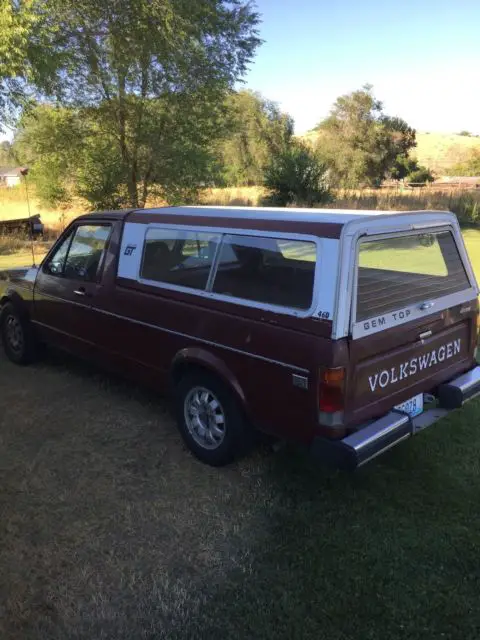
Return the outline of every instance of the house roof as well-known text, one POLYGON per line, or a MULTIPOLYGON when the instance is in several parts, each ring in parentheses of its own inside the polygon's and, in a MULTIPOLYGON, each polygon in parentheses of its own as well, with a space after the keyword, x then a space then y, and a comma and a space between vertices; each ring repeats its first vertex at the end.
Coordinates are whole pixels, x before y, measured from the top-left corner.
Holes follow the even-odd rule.
POLYGON ((21 173, 24 169, 24 167, 0 167, 0 178, 15 177, 19 177, 23 174, 21 173))

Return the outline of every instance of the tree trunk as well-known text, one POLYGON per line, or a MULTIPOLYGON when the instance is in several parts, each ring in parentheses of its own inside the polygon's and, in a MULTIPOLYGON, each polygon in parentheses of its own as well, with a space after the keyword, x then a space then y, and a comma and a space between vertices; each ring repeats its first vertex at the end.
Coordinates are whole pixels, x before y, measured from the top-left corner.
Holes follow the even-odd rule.
POLYGON ((148 194, 148 189, 152 172, 152 163, 151 158, 149 163, 142 182, 142 188, 141 199, 139 203, 139 207, 143 208, 145 207, 148 194))
POLYGON ((127 119, 126 108, 126 99, 125 76, 124 72, 119 72, 119 91, 118 96, 119 100, 118 111, 119 138, 120 142, 120 149, 127 180, 127 185, 129 200, 129 206, 134 208, 138 207, 137 172, 136 160, 135 158, 136 154, 131 155, 128 148, 126 132, 126 123, 127 119))

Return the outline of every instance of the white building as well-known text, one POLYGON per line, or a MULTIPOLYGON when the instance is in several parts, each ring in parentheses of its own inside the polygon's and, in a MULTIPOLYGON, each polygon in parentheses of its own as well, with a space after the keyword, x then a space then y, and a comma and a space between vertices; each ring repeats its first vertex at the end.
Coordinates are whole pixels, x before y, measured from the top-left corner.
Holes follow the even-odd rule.
POLYGON ((0 186, 12 187, 16 186, 20 184, 22 173, 26 170, 22 167, 17 167, 13 168, 0 168, 0 186))

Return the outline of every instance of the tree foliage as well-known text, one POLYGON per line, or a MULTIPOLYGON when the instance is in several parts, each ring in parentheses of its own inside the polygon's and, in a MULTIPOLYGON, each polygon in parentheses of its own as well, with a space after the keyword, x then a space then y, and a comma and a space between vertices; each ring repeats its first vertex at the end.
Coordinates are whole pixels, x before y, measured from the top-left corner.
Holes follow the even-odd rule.
POLYGON ((276 104, 251 91, 240 91, 231 94, 226 101, 225 129, 226 137, 220 142, 215 150, 218 158, 220 175, 220 180, 223 184, 236 186, 261 184, 265 167, 269 164, 273 156, 277 155, 291 140, 293 133, 293 119, 288 115, 281 112, 276 104))
POLYGON ((394 163, 390 171, 390 177, 395 180, 404 180, 409 174, 418 169, 418 163, 416 159, 408 156, 409 155, 400 154, 396 158, 394 163))
POLYGON ((327 176, 328 171, 326 166, 322 163, 315 152, 308 146, 298 141, 294 141, 284 147, 282 151, 274 155, 265 171, 264 184, 271 193, 268 199, 268 204, 283 206, 294 203, 298 205, 311 206, 322 203, 329 202, 332 198, 328 187, 327 176))
POLYGON ((48 82, 38 83, 42 90, 84 121, 81 132, 91 156, 83 173, 87 197, 94 203, 103 186, 106 191, 102 200, 125 198, 125 203, 132 206, 144 205, 151 183, 161 184, 165 193, 177 199, 188 184, 189 190, 204 180, 211 162, 212 141, 222 134, 223 98, 244 72, 259 42, 256 29, 258 17, 249 3, 236 0, 148 0, 105 2, 94 0, 32 0, 40 36, 32 35, 32 46, 38 46, 41 38, 48 39, 49 57, 56 63, 49 66, 48 82), (115 168, 109 169, 110 159, 115 158, 115 168))
POLYGON ((0 166, 8 167, 17 164, 17 158, 12 145, 9 141, 5 140, 0 143, 0 166))
POLYGON ((0 0, 0 127, 3 129, 9 118, 13 109, 18 106, 23 95, 23 80, 27 75, 29 66, 26 56, 29 35, 32 28, 33 14, 30 10, 30 3, 16 3, 9 0, 0 0))
POLYGON ((434 177, 430 171, 426 167, 420 166, 417 169, 409 173, 406 177, 406 182, 413 184, 423 184, 434 181, 434 177))
POLYGON ((376 99, 370 86, 366 85, 363 89, 339 97, 333 106, 329 116, 317 126, 318 135, 317 148, 330 167, 333 183, 338 186, 349 187, 356 187, 364 185, 375 186, 381 183, 395 163, 396 159, 399 155, 407 155, 409 150, 416 145, 415 132, 404 120, 386 115, 381 102, 376 99))
POLYGON ((13 128, 19 108, 25 106, 35 93, 52 91, 54 78, 60 61, 56 53, 50 46, 53 34, 51 29, 55 30, 53 26, 44 20, 45 7, 41 0, 0 0, 0 132, 7 126, 13 128))
MULTIPOLYGON (((14 145, 14 149, 21 162, 31 167, 31 179, 36 185, 39 198, 52 205, 67 202, 74 196, 84 197, 95 209, 127 207, 131 205, 127 175, 118 143, 115 126, 108 117, 109 109, 102 111, 102 107, 55 107, 51 105, 38 105, 26 113, 21 121, 14 145)), ((183 112, 186 106, 177 104, 178 98, 167 97, 147 102, 144 114, 144 139, 140 139, 137 147, 138 195, 140 204, 144 204, 150 188, 156 189, 156 194, 172 203, 191 199, 200 183, 207 180, 212 170, 212 154, 210 144, 215 121, 202 104, 200 112, 205 119, 203 126, 198 126, 199 115, 194 115, 196 105, 192 105, 192 116, 188 121, 177 116, 176 108, 183 112)))
POLYGON ((434 181, 434 177, 431 171, 426 167, 418 164, 417 160, 404 154, 397 156, 397 157, 393 166, 390 172, 390 177, 397 180, 403 180, 412 183, 422 183, 434 181))

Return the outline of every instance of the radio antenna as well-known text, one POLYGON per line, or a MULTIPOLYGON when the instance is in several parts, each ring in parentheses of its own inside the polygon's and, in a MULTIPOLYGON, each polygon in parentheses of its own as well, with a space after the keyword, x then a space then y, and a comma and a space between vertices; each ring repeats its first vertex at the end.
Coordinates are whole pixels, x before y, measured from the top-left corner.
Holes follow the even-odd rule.
POLYGON ((30 235, 31 248, 33 263, 32 267, 36 266, 34 246, 33 223, 31 218, 31 214, 29 198, 27 180, 28 168, 21 168, 20 172, 24 179, 26 197, 28 212, 29 229, 30 235))

